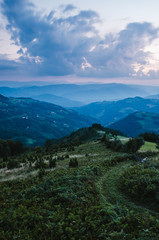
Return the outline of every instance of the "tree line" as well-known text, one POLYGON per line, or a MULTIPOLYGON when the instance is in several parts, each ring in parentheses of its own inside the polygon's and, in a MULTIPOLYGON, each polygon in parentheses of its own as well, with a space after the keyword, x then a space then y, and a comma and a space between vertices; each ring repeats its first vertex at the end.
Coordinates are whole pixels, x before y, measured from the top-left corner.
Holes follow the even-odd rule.
POLYGON ((3 160, 5 163, 8 159, 8 157, 13 156, 24 153, 26 151, 26 147, 22 144, 22 142, 18 140, 18 141, 15 142, 12 140, 11 139, 5 140, 0 139, 0 156, 3 160))
POLYGON ((105 134, 102 140, 105 143, 106 147, 111 149, 117 152, 135 153, 136 153, 144 143, 144 139, 140 137, 134 138, 130 138, 126 143, 122 143, 119 139, 116 138, 118 137, 110 137, 110 135, 105 134))

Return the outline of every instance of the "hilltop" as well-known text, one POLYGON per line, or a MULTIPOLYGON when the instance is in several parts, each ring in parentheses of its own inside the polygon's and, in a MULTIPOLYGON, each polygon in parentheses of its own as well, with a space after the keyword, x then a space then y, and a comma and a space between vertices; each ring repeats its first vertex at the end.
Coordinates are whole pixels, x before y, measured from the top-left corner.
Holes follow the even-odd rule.
POLYGON ((80 145, 80 144, 92 141, 97 141, 102 139, 104 135, 105 134, 109 134, 113 136, 118 136, 116 135, 124 136, 122 135, 124 134, 119 131, 107 128, 104 127, 99 124, 95 123, 90 127, 81 128, 76 131, 73 132, 69 135, 59 139, 50 139, 47 141, 46 142, 45 146, 49 148, 49 149, 59 147, 75 146, 80 145))

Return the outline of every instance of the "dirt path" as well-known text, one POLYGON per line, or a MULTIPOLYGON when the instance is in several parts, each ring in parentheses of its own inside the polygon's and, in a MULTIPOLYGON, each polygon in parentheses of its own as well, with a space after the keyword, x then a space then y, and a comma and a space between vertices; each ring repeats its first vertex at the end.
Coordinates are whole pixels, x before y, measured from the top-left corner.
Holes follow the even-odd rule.
POLYGON ((105 175, 98 181, 97 186, 101 195, 102 200, 105 202, 109 202, 113 203, 118 202, 122 200, 123 200, 122 194, 119 192, 118 188, 119 178, 122 173, 125 169, 131 165, 131 162, 126 163, 124 162, 125 163, 120 163, 113 167, 109 168, 105 175))

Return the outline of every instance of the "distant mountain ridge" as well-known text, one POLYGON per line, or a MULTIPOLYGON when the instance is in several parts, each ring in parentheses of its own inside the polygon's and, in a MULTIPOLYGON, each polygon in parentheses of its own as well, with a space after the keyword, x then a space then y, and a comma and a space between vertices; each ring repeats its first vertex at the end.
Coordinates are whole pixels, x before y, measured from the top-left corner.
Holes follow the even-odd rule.
POLYGON ((78 101, 74 101, 64 97, 60 97, 52 94, 44 94, 40 95, 35 95, 30 97, 36 100, 47 102, 48 102, 62 106, 67 108, 71 108, 76 106, 80 106, 84 105, 83 103, 78 101))
MULTIPOLYGON (((51 94, 57 97, 61 97, 71 101, 82 102, 80 103, 87 104, 99 101, 111 101, 118 100, 130 97, 140 96, 141 97, 145 97, 152 94, 157 94, 159 91, 159 87, 149 86, 131 85, 112 83, 107 84, 87 84, 83 85, 71 84, 60 84, 40 86, 28 86, 14 87, 16 88, 10 87, 0 87, 0 94, 4 95, 8 97, 28 97, 44 95, 50 95, 50 100, 52 103, 51 94)), ((64 106, 65 102, 61 98, 60 102, 55 102, 59 105, 64 106)), ((79 106, 78 104, 73 106, 79 106)), ((49 101, 49 98, 46 99, 49 101)))
POLYGON ((144 98, 148 99, 159 99, 159 94, 155 94, 157 95, 151 95, 144 98))
POLYGON ((143 112, 148 112, 159 113, 159 99, 145 99, 140 97, 137 97, 133 98, 127 98, 122 100, 116 101, 109 101, 97 102, 77 108, 73 108, 80 113, 88 116, 97 118, 102 124, 102 125, 106 126, 111 123, 115 122, 123 118, 132 113, 139 111, 143 112))
POLYGON ((125 134, 130 137, 135 137, 142 133, 148 132, 152 133, 153 132, 159 134, 159 114, 155 113, 140 112, 136 112, 132 114, 131 114, 124 118, 108 126, 109 128, 123 132, 125 134))
POLYGON ((89 126, 96 121, 95 120, 84 116, 72 110, 68 110, 57 105, 49 103, 42 102, 28 98, 7 98, 1 95, 0 96, 0 138, 5 139, 21 140, 25 144, 30 145, 34 145, 43 144, 47 138, 54 139, 60 138, 69 134, 73 131, 83 127, 89 126))

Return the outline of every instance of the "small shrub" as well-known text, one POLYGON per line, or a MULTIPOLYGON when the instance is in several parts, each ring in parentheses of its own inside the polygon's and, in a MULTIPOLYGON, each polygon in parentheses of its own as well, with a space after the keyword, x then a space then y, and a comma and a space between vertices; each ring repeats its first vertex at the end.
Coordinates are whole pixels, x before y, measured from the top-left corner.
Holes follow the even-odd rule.
POLYGON ((46 173, 44 168, 40 168, 38 172, 38 176, 40 180, 46 173))
POLYGON ((56 159, 54 159, 56 158, 52 159, 52 156, 49 160, 49 167, 51 168, 55 168, 56 166, 56 159))
POLYGON ((35 168, 38 169, 45 168, 43 169, 47 168, 47 165, 45 163, 43 158, 41 157, 40 157, 36 160, 35 164, 35 168))
POLYGON ((13 159, 9 161, 7 165, 7 168, 10 169, 19 168, 20 167, 20 163, 15 160, 14 161, 13 159))
POLYGON ((74 151, 75 150, 74 146, 68 146, 67 149, 67 151, 74 151))
POLYGON ((0 169, 4 168, 8 165, 4 162, 1 162, 0 165, 0 169))
POLYGON ((62 156, 58 156, 57 159, 60 160, 64 160, 65 159, 63 155, 62 156))
POLYGON ((136 165, 138 166, 131 167, 128 169, 121 175, 120 182, 121 189, 135 199, 144 202, 148 202, 152 204, 158 204, 158 196, 159 176, 159 172, 157 169, 153 168, 146 168, 142 165, 136 165))
POLYGON ((77 158, 73 158, 71 159, 70 159, 69 163, 69 167, 78 167, 78 163, 77 158))

